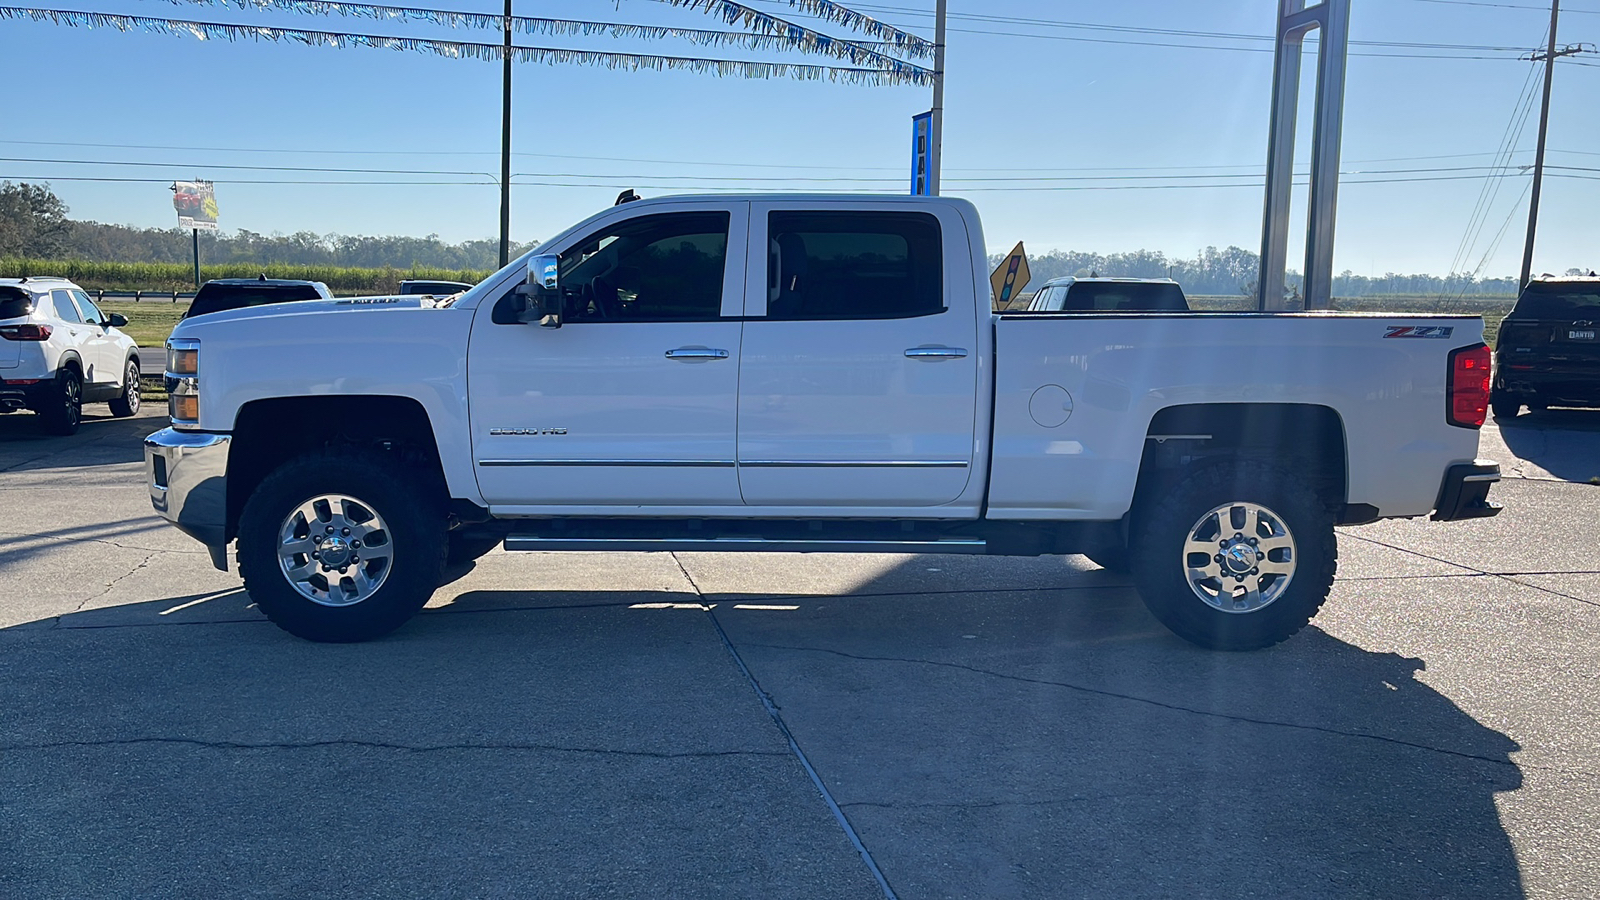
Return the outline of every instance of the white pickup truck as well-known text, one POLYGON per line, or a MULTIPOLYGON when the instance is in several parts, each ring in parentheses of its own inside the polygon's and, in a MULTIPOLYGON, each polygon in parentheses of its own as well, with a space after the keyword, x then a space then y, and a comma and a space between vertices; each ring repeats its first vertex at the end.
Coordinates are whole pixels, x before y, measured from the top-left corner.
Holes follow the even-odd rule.
POLYGON ((183 321, 167 345, 172 424, 145 441, 154 508, 209 548, 220 569, 235 538, 239 571, 258 608, 287 631, 317 641, 369 640, 402 625, 427 602, 449 566, 493 549, 1027 554, 1085 553, 1108 567, 1127 567, 1150 610, 1177 634, 1204 647, 1245 650, 1277 643, 1303 627, 1327 597, 1337 564, 1335 525, 1431 514, 1442 521, 1494 515, 1487 494, 1500 469, 1475 457, 1489 394, 1489 356, 1478 317, 1326 314, 992 312, 980 219, 971 204, 949 198, 802 196, 674 197, 627 203, 594 215, 458 297, 318 300, 240 309, 183 321))

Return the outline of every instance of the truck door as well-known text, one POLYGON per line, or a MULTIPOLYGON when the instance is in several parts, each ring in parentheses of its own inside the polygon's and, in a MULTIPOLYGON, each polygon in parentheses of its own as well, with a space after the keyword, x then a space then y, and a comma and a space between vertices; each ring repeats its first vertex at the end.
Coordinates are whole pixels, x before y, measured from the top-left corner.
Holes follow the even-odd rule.
POLYGON ((480 488, 490 506, 534 508, 740 505, 735 464, 735 423, 748 208, 744 201, 673 204, 669 211, 642 213, 623 207, 588 233, 555 248, 564 300, 562 328, 517 323, 509 295, 480 309, 475 317, 467 364, 474 461, 480 488))
POLYGON ((925 507, 951 503, 963 494, 973 467, 978 350, 976 321, 971 299, 950 300, 972 290, 945 277, 945 259, 968 253, 962 226, 926 209, 911 211, 867 204, 816 212, 796 203, 757 203, 752 205, 752 247, 740 381, 738 451, 740 489, 750 506, 847 508, 925 507))

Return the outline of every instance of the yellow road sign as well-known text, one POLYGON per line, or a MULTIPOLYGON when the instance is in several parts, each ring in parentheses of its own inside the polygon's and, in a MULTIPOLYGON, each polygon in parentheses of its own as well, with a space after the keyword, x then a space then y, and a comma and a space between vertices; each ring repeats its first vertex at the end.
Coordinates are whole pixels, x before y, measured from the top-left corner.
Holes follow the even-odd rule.
POLYGON ((1020 240, 1016 246, 991 276, 994 310, 1004 310, 1030 280, 1031 276, 1023 244, 1020 240))

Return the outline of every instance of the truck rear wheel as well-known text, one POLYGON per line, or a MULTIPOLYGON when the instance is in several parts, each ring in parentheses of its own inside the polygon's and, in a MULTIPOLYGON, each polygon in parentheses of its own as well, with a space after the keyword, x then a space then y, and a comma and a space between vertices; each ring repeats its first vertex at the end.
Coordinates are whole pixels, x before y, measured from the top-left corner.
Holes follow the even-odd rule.
POLYGON ((1332 516, 1305 482, 1270 465, 1244 461, 1206 467, 1182 480, 1166 498, 1140 517, 1132 546, 1137 590, 1153 615, 1180 637, 1212 650, 1247 650, 1263 648, 1287 639, 1306 625, 1328 596, 1336 569, 1337 549, 1332 516))
POLYGON ((446 550, 446 519, 441 505, 417 491, 404 466, 384 453, 331 448, 297 457, 265 477, 244 506, 239 523, 238 562, 247 592, 271 621, 295 636, 318 642, 354 642, 376 638, 393 631, 421 610, 439 583, 446 550))

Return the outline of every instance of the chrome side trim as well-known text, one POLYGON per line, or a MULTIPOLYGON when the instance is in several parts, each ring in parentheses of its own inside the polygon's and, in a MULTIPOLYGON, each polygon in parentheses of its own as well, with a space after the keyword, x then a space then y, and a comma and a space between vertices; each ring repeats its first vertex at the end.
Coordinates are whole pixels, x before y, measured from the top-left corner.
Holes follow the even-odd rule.
POLYGON ((505 539, 504 546, 507 551, 635 551, 660 552, 671 551, 696 552, 828 552, 984 554, 987 547, 986 540, 970 538, 948 538, 928 540, 847 540, 767 539, 755 537, 681 538, 570 538, 512 534, 505 539))
POLYGON ((957 460, 742 460, 737 464, 741 467, 758 468, 953 468, 967 468, 971 464, 967 461, 957 460))
POLYGON ((542 466, 565 467, 681 467, 704 468, 731 468, 737 464, 732 460, 676 460, 654 459, 617 459, 613 460, 575 459, 485 459, 478 462, 479 467, 537 467, 542 466))
POLYGON ((1495 473, 1468 475, 1461 479, 1463 483, 1472 483, 1485 482, 1496 483, 1501 480, 1501 476, 1497 471, 1495 473))

